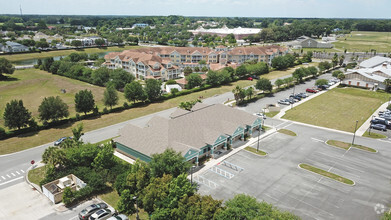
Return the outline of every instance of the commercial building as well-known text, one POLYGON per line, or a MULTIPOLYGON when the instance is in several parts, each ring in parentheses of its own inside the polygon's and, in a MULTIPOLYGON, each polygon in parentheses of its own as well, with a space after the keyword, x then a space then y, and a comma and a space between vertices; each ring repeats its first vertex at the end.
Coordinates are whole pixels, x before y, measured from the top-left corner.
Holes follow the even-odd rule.
POLYGON ((3 44, 0 43, 0 51, 7 52, 7 53, 20 52, 24 52, 29 51, 29 47, 23 45, 15 42, 8 41, 3 44))
POLYGON ((190 30, 188 31, 194 34, 192 35, 199 35, 197 34, 203 35, 207 35, 205 34, 212 35, 216 35, 220 37, 225 37, 228 35, 233 34, 236 40, 238 40, 242 39, 251 35, 254 35, 259 33, 263 30, 262 29, 256 28, 244 28, 240 27, 231 29, 227 27, 225 25, 221 28, 217 29, 205 29, 201 26, 196 29, 197 30, 190 30))
POLYGON ((387 85, 383 84, 386 79, 391 79, 391 59, 384 57, 376 56, 371 58, 360 63, 358 69, 349 69, 345 74, 345 78, 342 82, 343 84, 361 87, 377 90, 375 89, 385 89, 387 85))
POLYGON ((286 43, 286 45, 295 49, 308 48, 331 48, 334 46, 330 43, 326 42, 320 42, 315 40, 310 37, 304 36, 302 36, 293 41, 286 43))
POLYGON ((199 159, 203 157, 214 157, 218 152, 226 149, 230 145, 234 145, 241 140, 247 135, 251 136, 254 131, 261 128, 262 122, 261 118, 242 111, 221 104, 207 105, 198 102, 190 111, 179 109, 172 114, 169 119, 157 116, 152 118, 145 127, 140 127, 130 124, 127 125, 120 130, 120 136, 114 139, 117 151, 126 155, 134 159, 139 159, 148 162, 151 160, 153 154, 161 153, 170 148, 182 153, 186 160, 198 164, 199 159))

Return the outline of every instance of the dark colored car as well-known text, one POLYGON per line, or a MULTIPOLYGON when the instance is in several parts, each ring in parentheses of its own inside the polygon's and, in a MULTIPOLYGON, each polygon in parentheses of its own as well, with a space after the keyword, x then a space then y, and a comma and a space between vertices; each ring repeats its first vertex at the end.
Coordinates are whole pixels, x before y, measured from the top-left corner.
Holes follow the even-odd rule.
POLYGON ((306 92, 313 93, 317 93, 317 90, 312 88, 308 88, 307 87, 306 92))
POLYGON ((108 207, 107 204, 103 203, 99 203, 97 204, 93 204, 89 206, 88 206, 79 213, 79 215, 78 215, 80 220, 87 219, 94 213, 99 210, 102 209, 104 209, 108 207))
POLYGON ((250 76, 254 79, 259 79, 259 77, 255 75, 250 76))
POLYGON ((371 124, 370 127, 374 129, 379 130, 386 131, 387 130, 385 125, 381 124, 371 124))
POLYGON ((317 88, 320 90, 327 90, 328 86, 324 85, 319 85, 317 88))
POLYGON ((297 95, 290 95, 289 98, 291 98, 295 99, 299 101, 301 101, 302 98, 300 96, 296 94, 297 95))
POLYGON ((305 93, 298 93, 297 95, 302 98, 305 98, 309 96, 305 93))
POLYGON ((59 145, 68 139, 73 139, 70 137, 63 137, 54 142, 54 145, 57 146, 59 145))

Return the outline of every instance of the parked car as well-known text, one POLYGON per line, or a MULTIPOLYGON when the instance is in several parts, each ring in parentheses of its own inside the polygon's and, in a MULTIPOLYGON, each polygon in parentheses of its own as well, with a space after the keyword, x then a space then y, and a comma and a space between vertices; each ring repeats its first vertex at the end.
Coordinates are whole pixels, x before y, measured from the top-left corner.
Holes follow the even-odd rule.
POLYGON ((287 101, 291 103, 289 104, 293 104, 298 101, 293 98, 289 98, 286 100, 289 100, 287 101))
POLYGON ((254 79, 259 79, 259 77, 255 75, 250 76, 254 79))
POLYGON ((378 130, 386 131, 387 130, 385 125, 381 124, 371 124, 370 127, 371 128, 378 130))
POLYGON ((290 95, 289 98, 292 98, 298 101, 301 101, 302 98, 298 95, 296 94, 292 95, 290 95))
POLYGON ((247 80, 253 81, 253 78, 252 77, 248 77, 247 80))
POLYGON ((129 220, 129 219, 126 215, 122 214, 118 214, 118 215, 113 216, 107 219, 108 220, 129 220))
POLYGON ((316 87, 318 88, 316 89, 321 90, 327 90, 328 86, 324 85, 320 85, 316 87))
POLYGON ((266 115, 265 115, 262 113, 258 112, 253 114, 264 119, 266 119, 266 115))
POLYGON ((283 99, 284 100, 280 100, 279 99, 278 104, 288 105, 292 104, 287 100, 283 99))
POLYGON ((305 93, 299 93, 296 95, 298 95, 302 98, 305 98, 309 96, 305 93))
POLYGON ((316 93, 319 92, 315 89, 311 88, 307 88, 306 91, 307 92, 312 93, 316 93))
POLYGON ((391 120, 391 115, 385 114, 381 114, 383 115, 379 115, 379 117, 384 119, 387 120, 391 120))
POLYGON ((391 121, 383 119, 384 118, 376 118, 372 120, 371 119, 371 124, 380 124, 384 125, 389 128, 391 128, 391 121))
POLYGON ((54 145, 57 146, 64 142, 64 141, 68 139, 72 139, 72 137, 63 137, 54 142, 54 145))
POLYGON ((92 214, 89 218, 89 220, 105 220, 109 218, 113 215, 112 211, 108 209, 99 209, 99 210, 92 214))
POLYGON ((97 204, 93 204, 89 206, 88 206, 79 213, 79 218, 80 220, 87 219, 94 213, 100 209, 104 209, 108 207, 107 204, 103 203, 99 203, 97 204))

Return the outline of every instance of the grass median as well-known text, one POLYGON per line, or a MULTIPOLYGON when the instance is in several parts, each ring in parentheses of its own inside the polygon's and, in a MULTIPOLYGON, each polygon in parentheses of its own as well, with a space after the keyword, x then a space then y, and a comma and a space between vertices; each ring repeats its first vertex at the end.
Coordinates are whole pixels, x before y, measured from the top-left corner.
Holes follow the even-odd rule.
POLYGON ((252 147, 248 146, 244 148, 244 149, 248 151, 256 154, 261 156, 265 156, 268 154, 265 152, 260 150, 256 151, 258 150, 252 147))
POLYGON ((301 163, 303 164, 299 164, 300 167, 307 170, 332 179, 340 182, 343 183, 350 185, 354 185, 354 181, 351 180, 338 175, 321 169, 307 164, 301 163))
POLYGON ((356 144, 353 144, 336 140, 328 140, 326 143, 326 144, 340 148, 347 150, 351 147, 356 148, 373 153, 376 153, 377 151, 375 149, 368 147, 356 144))
POLYGON ((375 139, 380 139, 387 138, 387 136, 380 134, 372 132, 370 133, 367 131, 361 136, 366 137, 367 137, 375 139))
POLYGON ((46 170, 46 166, 42 166, 31 170, 29 170, 28 175, 28 180, 33 183, 39 186, 41 181, 45 178, 46 170))
POLYGON ((277 130, 277 132, 288 135, 292 136, 296 136, 298 135, 294 132, 290 130, 286 129, 281 129, 277 130))

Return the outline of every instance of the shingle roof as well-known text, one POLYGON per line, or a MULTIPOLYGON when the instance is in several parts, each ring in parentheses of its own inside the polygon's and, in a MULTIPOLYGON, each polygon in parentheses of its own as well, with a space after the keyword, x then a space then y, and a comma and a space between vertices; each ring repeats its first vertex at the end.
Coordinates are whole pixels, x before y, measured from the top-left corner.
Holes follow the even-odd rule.
POLYGON ((120 137, 113 139, 120 143, 149 156, 156 153, 162 153, 166 148, 171 148, 184 154, 190 149, 198 150, 207 145, 213 145, 217 138, 221 135, 227 136, 232 135, 239 126, 244 127, 247 125, 250 126, 254 123, 257 117, 248 113, 221 104, 207 105, 198 102, 193 111, 189 112, 184 110, 178 110, 172 114, 176 115, 169 120, 158 116, 153 117, 144 128, 142 128, 129 124, 120 130, 120 137))

